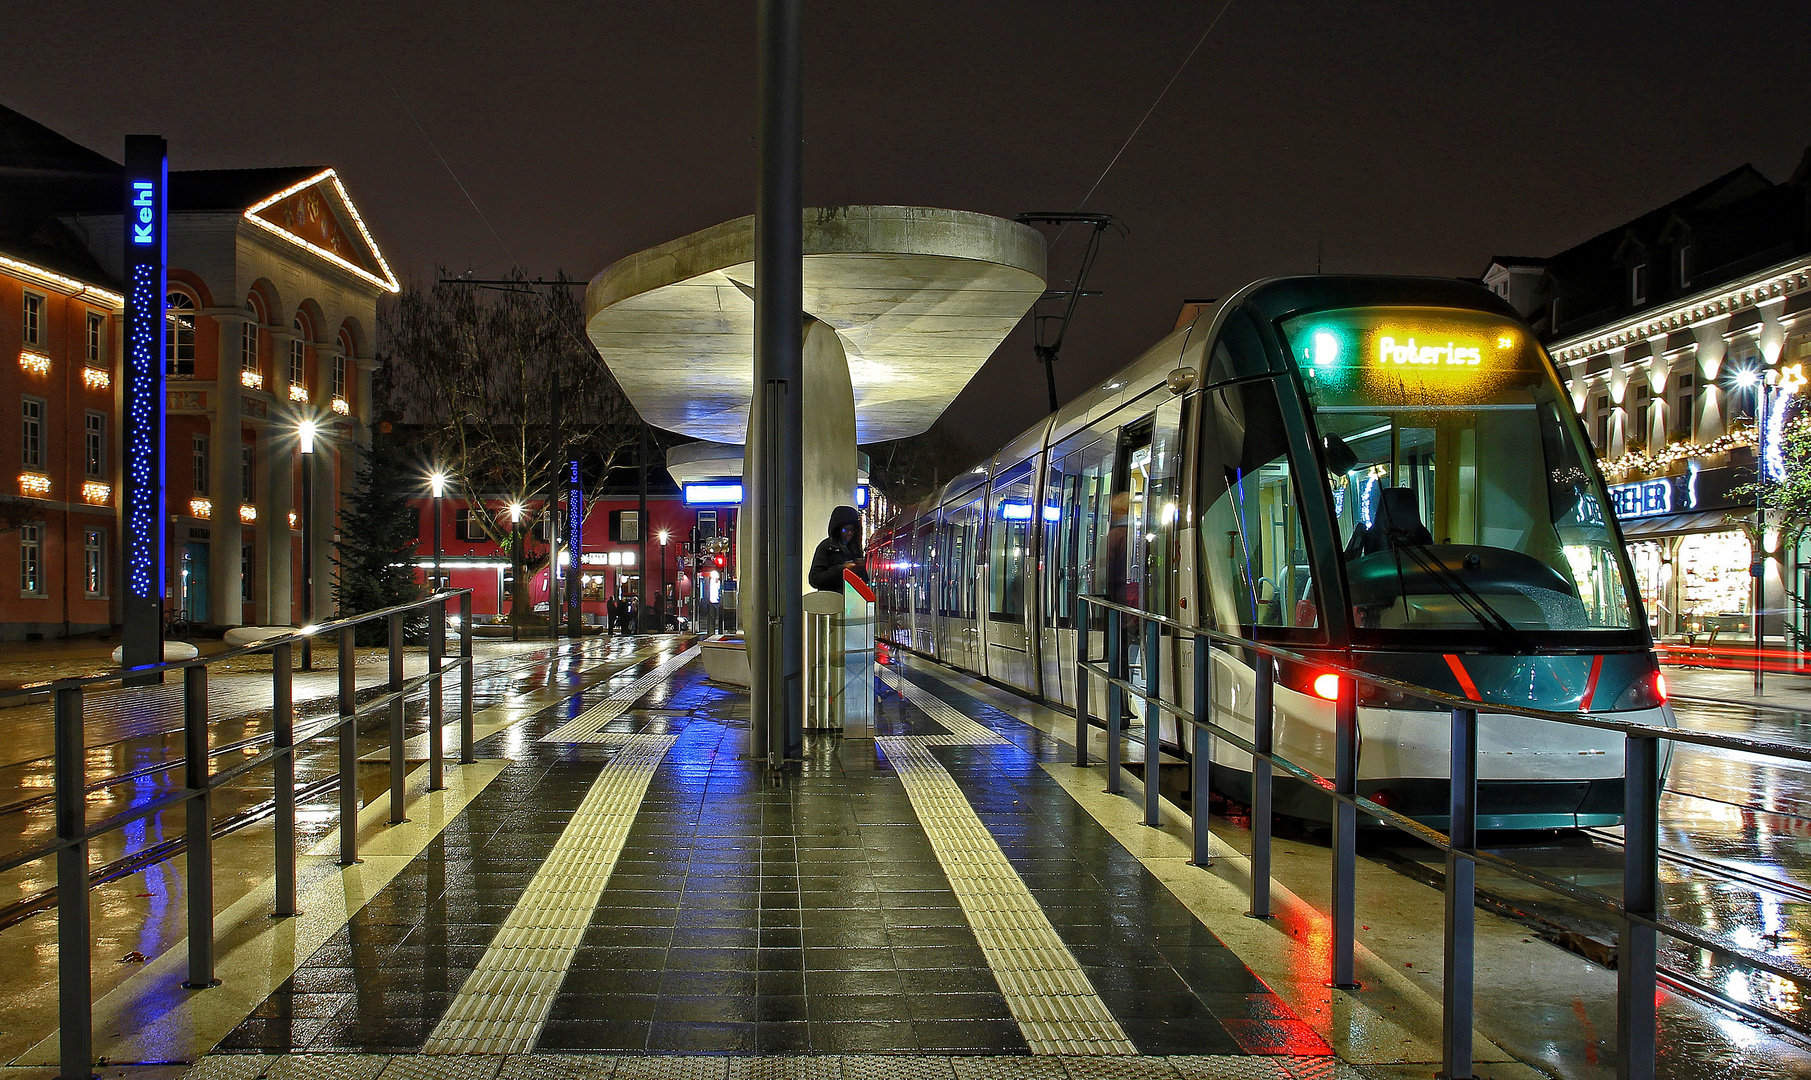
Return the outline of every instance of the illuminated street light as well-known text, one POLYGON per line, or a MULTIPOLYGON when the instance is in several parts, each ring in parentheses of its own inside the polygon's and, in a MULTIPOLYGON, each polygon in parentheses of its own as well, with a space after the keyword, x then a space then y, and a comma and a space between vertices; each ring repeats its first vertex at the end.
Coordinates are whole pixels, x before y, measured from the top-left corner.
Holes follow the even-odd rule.
POLYGON ((445 586, 442 567, 443 546, 442 541, 442 521, 443 513, 442 504, 447 478, 445 473, 437 470, 428 476, 433 500, 433 536, 434 554, 433 581, 431 591, 441 591, 445 586))
POLYGON ((444 495, 447 478, 443 472, 436 471, 430 475, 429 481, 433 497, 437 499, 442 498, 444 495))
POLYGON ((313 454, 315 447, 315 441, 319 428, 317 422, 311 419, 304 419, 298 424, 297 428, 301 454, 313 454))
POLYGON ((1734 377, 1735 386, 1741 389, 1751 389, 1761 382, 1761 378, 1757 370, 1751 366, 1736 370, 1734 377))

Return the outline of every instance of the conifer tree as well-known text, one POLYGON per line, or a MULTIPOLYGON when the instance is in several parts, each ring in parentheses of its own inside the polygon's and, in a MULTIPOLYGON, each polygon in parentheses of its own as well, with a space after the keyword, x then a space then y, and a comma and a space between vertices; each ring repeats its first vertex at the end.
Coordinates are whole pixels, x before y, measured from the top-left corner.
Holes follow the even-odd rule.
MULTIPOLYGON (((335 592, 341 617, 374 611, 422 598, 426 591, 418 579, 413 560, 418 541, 418 514, 409 501, 409 493, 420 486, 420 478, 408 471, 404 459, 387 435, 379 434, 359 471, 357 487, 341 510, 335 561, 338 571, 335 592)), ((380 645, 386 640, 386 627, 381 620, 359 626, 358 645, 380 645)), ((405 628, 406 637, 417 641, 426 630, 426 615, 411 618, 405 628)))

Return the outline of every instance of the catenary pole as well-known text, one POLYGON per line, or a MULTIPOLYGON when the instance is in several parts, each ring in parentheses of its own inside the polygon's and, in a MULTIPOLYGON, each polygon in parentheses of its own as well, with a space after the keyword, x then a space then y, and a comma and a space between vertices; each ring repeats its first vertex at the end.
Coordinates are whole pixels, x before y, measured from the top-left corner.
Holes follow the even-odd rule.
POLYGON ((748 457, 755 495, 748 499, 760 518, 751 534, 758 546, 751 567, 758 578, 758 602, 749 613, 751 677, 755 706, 756 752, 775 768, 802 742, 801 685, 803 664, 801 559, 802 421, 800 398, 802 367, 802 110, 799 0, 760 0, 757 7, 760 43, 759 68, 758 192, 756 218, 754 385, 751 420, 759 445, 751 445, 748 457))

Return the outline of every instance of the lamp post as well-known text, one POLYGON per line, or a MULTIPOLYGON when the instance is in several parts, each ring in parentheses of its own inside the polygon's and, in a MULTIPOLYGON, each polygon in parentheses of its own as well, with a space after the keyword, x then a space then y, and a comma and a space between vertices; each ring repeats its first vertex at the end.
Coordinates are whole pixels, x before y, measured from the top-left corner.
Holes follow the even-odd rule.
POLYGON ((302 469, 303 595, 303 622, 305 633, 302 644, 301 670, 312 670, 313 584, 313 481, 315 441, 319 426, 313 419, 304 419, 297 426, 302 469))
POLYGON ((433 502, 433 512, 434 578, 430 592, 438 592, 443 588, 442 567, 442 511, 443 499, 447 477, 443 472, 435 471, 429 478, 433 502))
POLYGON ((654 629, 662 632, 665 628, 665 623, 667 616, 667 599, 665 594, 666 578, 665 566, 667 545, 670 537, 669 530, 661 529, 657 534, 659 549, 660 569, 657 616, 661 624, 654 629))
POLYGON ((510 545, 511 572, 510 579, 510 611, 509 615, 510 637, 512 642, 520 640, 520 622, 517 618, 516 603, 517 590, 527 591, 519 579, 526 565, 525 559, 521 558, 521 545, 523 541, 520 527, 525 507, 522 502, 513 502, 507 507, 511 518, 510 545))

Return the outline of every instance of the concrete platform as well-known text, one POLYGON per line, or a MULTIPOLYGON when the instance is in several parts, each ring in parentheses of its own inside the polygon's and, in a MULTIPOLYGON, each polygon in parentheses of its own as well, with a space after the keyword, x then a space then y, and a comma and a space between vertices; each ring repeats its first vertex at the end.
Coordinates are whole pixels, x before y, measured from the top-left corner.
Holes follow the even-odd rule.
MULTIPOLYGON (((103 896, 95 1040, 111 1074, 191 1075, 196 1080, 388 1080, 559 1077, 566 1080, 1172 1080, 1431 1076, 1439 1059, 1439 894, 1382 866, 1361 862, 1359 992, 1326 987, 1327 850, 1306 839, 1278 840, 1275 920, 1246 918, 1246 832, 1218 819, 1213 865, 1190 865, 1183 813, 1167 803, 1161 829, 1140 824, 1138 781, 1105 795, 1103 768, 1070 765, 1072 719, 911 658, 889 672, 872 745, 813 735, 797 771, 775 778, 745 758, 746 696, 704 679, 694 638, 665 636, 560 645, 531 679, 488 691, 479 719, 478 763, 449 769, 449 789, 431 794, 415 770, 406 823, 390 827, 382 799, 370 799, 360 824, 365 863, 339 868, 333 829, 312 827, 304 857, 303 918, 269 919, 268 836, 251 827, 221 841, 220 987, 183 991, 179 862, 130 883, 155 886, 155 912, 103 896), (127 941, 146 954, 126 970, 115 960, 127 941)), ((1477 1074, 1484 1077, 1599 1076, 1614 1064, 1613 977, 1481 911, 1477 1074)), ((0 1033, 0 1080, 55 1071, 54 1012, 18 1007, 0 1033)), ((1757 1035, 1735 1049, 1680 1038, 1677 1076, 1714 1061, 1756 1080, 1794 1075, 1805 1064, 1757 1035)), ((0 935, 19 988, 54 986, 53 951, 18 937, 36 918, 0 935)), ((1661 1005, 1669 1031, 1687 1032, 1696 1019, 1670 996, 1661 1005)))

